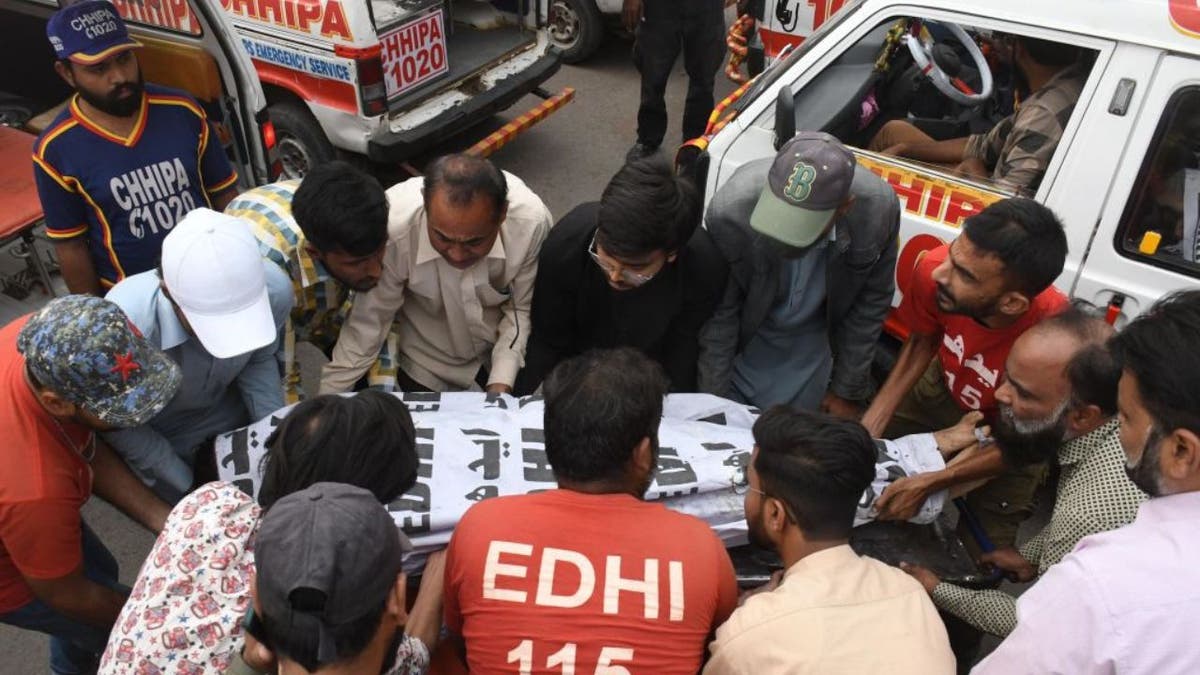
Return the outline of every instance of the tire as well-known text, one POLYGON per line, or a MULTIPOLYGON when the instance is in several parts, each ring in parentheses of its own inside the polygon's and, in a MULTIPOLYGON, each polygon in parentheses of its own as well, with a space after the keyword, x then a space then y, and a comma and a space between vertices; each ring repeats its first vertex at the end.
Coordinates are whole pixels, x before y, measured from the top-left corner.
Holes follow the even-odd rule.
POLYGON ((302 178, 308 170, 320 164, 337 159, 336 151, 309 110, 299 102, 285 101, 269 105, 269 114, 276 131, 277 145, 281 167, 280 180, 302 178))
POLYGON ((598 48, 604 36, 603 18, 594 0, 551 0, 548 12, 548 30, 552 44, 562 52, 562 59, 564 63, 572 64, 581 62, 593 54, 598 48))

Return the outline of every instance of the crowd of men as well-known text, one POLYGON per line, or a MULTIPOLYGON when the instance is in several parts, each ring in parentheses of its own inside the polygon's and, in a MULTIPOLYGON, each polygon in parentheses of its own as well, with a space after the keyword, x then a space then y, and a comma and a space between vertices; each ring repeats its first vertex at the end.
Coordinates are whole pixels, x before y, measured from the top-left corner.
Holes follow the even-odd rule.
POLYGON ((441 647, 473 672, 949 673, 970 662, 982 632, 1004 638, 975 673, 1186 673, 1200 668, 1200 644, 1187 636, 1200 604, 1200 358, 1187 345, 1200 336, 1200 290, 1169 295, 1119 331, 1054 287, 1068 249, 1056 214, 1030 199, 1002 199, 967 220, 956 240, 922 255, 898 310, 910 333, 886 382, 874 393, 870 366, 895 289, 899 208, 893 191, 826 133, 800 132, 772 158, 746 163, 716 192, 702 226, 697 190, 653 149, 652 129, 596 201, 575 208, 557 223, 528 185, 484 159, 452 154, 389 189, 346 162, 319 165, 303 178, 237 192, 202 111, 184 95, 141 83, 135 47, 110 4, 92 0, 61 10, 48 24, 60 72, 79 94, 35 147, 35 170, 70 294, 0 330, 0 622, 49 634, 54 673, 421 673, 441 647), (404 564, 410 545, 384 507, 413 487, 421 470, 412 418, 394 391, 468 391, 543 396, 545 447, 558 489, 486 499, 464 514, 446 550, 429 556, 412 602, 404 564), (703 521, 644 498, 657 466, 664 396, 669 392, 708 392, 759 408, 753 453, 730 488, 742 496, 750 541, 779 555, 784 567, 767 586, 741 594, 724 544, 703 521), (1023 596, 953 584, 916 565, 893 566, 856 554, 848 543, 862 495, 875 478, 880 439, 901 437, 944 454, 943 468, 894 480, 874 504, 878 520, 911 520, 935 498, 960 497, 960 533, 986 569, 1034 586, 1023 596), (258 495, 213 481, 212 439, 296 402, 270 439, 258 495), (159 536, 131 589, 120 584, 115 559, 83 521, 80 508, 94 493, 159 536), (185 187, 177 220, 155 223, 117 187, 113 168, 154 179, 142 190, 185 187), (1018 548, 1017 533, 1049 472, 1058 480, 1049 521, 1018 548), (306 341, 330 356, 318 382, 303 382, 295 350, 306 341), (98 12, 115 30, 84 31, 98 12), (146 142, 155 134, 187 149, 146 142))

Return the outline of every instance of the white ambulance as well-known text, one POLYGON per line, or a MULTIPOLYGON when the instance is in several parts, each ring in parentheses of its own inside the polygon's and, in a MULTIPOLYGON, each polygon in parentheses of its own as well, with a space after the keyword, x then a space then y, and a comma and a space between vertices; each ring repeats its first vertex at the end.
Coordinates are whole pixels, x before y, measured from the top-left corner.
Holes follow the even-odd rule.
MULTIPOLYGON (((797 129, 824 130, 855 149, 859 162, 890 182, 903 206, 897 281, 903 288, 919 253, 955 237, 964 219, 993 201, 1016 194, 1003 186, 911 160, 862 150, 885 120, 906 119, 944 139, 986 130, 1012 102, 1012 67, 980 47, 1015 37, 1030 37, 1079 47, 1087 60, 1086 81, 1041 181, 1029 195, 1053 209, 1066 224, 1070 253, 1057 287, 1108 310, 1110 320, 1120 326, 1171 290, 1197 286, 1200 273, 1200 10, 1194 0, 1008 0, 1002 3, 991 0, 852 0, 823 3, 829 16, 804 42, 771 65, 730 108, 734 118, 711 138, 702 166, 707 200, 744 162, 768 156, 797 129), (945 77, 943 66, 960 74, 945 77)), ((904 327, 889 319, 889 332, 902 338, 904 327)), ((765 0, 769 10, 788 0, 765 0)))
POLYGON ((232 19, 239 43, 254 64, 269 102, 285 177, 301 176, 310 166, 334 158, 338 150, 363 155, 377 162, 398 163, 510 106, 554 74, 561 61, 546 32, 546 0, 220 0, 232 19))

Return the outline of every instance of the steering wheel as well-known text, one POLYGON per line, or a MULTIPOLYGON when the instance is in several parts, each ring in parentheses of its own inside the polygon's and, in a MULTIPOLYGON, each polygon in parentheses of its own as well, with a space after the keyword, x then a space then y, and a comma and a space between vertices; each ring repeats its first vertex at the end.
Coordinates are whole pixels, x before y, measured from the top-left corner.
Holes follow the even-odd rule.
POLYGON ((958 103, 969 106, 980 104, 989 98, 993 91, 993 79, 985 57, 976 42, 958 24, 941 24, 966 48, 981 76, 981 91, 974 92, 969 85, 956 75, 948 75, 934 58, 935 43, 927 31, 918 31, 926 36, 925 40, 910 33, 904 34, 901 39, 908 48, 917 67, 945 96, 958 103))

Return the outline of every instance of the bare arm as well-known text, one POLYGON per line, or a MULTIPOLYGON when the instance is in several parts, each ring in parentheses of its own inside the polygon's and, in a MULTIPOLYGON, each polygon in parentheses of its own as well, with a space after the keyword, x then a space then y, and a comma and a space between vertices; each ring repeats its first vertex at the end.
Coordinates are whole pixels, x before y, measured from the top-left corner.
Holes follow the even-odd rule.
POLYGON ((225 189, 215 194, 211 194, 210 198, 213 210, 221 212, 229 205, 238 194, 236 183, 235 185, 225 189))
POLYGON ((158 498, 134 475, 119 456, 104 441, 97 439, 95 455, 91 462, 93 473, 93 493, 107 501, 133 519, 155 533, 161 532, 171 509, 169 505, 158 498))
POLYGON ((445 558, 445 550, 432 553, 428 558, 422 576, 419 590, 405 625, 405 634, 422 641, 431 654, 436 647, 442 623, 445 558))
POLYGON ((937 352, 940 337, 935 335, 914 334, 910 335, 902 348, 894 367, 861 420, 863 425, 873 437, 880 437, 899 404, 920 378, 937 352))
POLYGON ((55 241, 55 252, 59 262, 61 273, 69 291, 74 294, 88 294, 102 296, 103 292, 91 256, 86 236, 55 241))
POLYGON ((89 580, 84 576, 82 564, 68 576, 52 580, 24 578, 36 597, 60 613, 89 625, 108 629, 114 625, 127 598, 123 595, 107 587, 89 580))
POLYGON ((961 162, 965 159, 968 136, 940 141, 920 143, 902 143, 894 145, 884 150, 884 154, 908 158, 920 161, 947 164, 955 164, 961 162))

